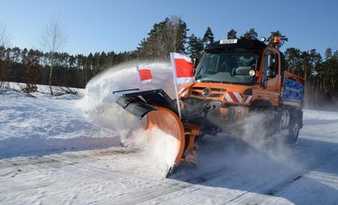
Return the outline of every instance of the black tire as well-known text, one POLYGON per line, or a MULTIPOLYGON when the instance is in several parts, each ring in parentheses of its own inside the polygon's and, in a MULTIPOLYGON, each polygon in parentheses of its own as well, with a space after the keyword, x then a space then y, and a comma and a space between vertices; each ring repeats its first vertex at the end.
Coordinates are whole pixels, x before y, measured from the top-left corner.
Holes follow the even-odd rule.
POLYGON ((286 143, 292 145, 297 143, 299 137, 299 133, 301 128, 301 123, 300 121, 296 116, 292 116, 291 120, 289 125, 288 132, 286 139, 286 143))

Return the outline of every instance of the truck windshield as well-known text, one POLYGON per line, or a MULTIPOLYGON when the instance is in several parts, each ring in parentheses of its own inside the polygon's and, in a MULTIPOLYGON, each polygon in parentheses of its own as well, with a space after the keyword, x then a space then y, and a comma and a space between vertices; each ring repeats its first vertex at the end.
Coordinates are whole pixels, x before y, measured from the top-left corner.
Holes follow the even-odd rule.
POLYGON ((254 53, 246 52, 238 52, 232 53, 228 53, 205 53, 202 58, 197 68, 196 76, 196 80, 202 82, 215 82, 236 83, 240 83, 249 84, 254 82, 254 78, 249 76, 249 70, 257 68, 258 60, 258 55, 254 53))

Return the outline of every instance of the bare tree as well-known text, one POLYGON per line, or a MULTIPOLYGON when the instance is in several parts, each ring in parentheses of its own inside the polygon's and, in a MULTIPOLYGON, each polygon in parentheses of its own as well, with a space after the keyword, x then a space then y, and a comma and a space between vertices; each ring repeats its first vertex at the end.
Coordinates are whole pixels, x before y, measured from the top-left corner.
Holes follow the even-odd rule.
POLYGON ((9 37, 7 33, 6 27, 5 26, 1 26, 0 24, 0 46, 3 47, 7 47, 9 44, 9 37))
POLYGON ((45 49, 49 52, 48 59, 48 63, 50 67, 48 81, 50 92, 51 95, 55 95, 54 94, 52 86, 53 74, 53 70, 57 65, 57 52, 60 52, 66 41, 66 39, 62 30, 59 23, 57 21, 53 21, 47 25, 44 33, 42 37, 42 44, 45 49))
POLYGON ((6 53, 6 47, 8 47, 10 43, 9 37, 7 33, 6 27, 0 25, 0 88, 4 86, 5 85, 5 81, 7 81, 8 73, 8 67, 7 63, 5 59, 6 53))

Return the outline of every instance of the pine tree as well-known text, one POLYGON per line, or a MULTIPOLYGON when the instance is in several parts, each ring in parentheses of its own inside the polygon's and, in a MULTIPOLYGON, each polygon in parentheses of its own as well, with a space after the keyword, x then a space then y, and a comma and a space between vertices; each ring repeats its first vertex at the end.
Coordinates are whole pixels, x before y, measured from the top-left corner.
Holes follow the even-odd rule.
POLYGON ((257 40, 258 38, 258 34, 255 30, 254 28, 250 28, 249 31, 248 31, 242 36, 245 38, 251 40, 257 40))
POLYGON ((233 29, 231 29, 227 34, 227 38, 230 39, 237 39, 237 32, 233 29))
POLYGON ((303 60, 301 55, 301 51, 299 49, 293 48, 288 48, 285 52, 285 58, 287 65, 288 69, 290 69, 294 72, 299 74, 303 73, 303 60))
POLYGON ((173 17, 167 18, 165 20, 155 24, 149 33, 147 38, 143 39, 140 43, 138 47, 137 54, 139 58, 155 59, 157 58, 164 59, 169 57, 169 52, 178 52, 185 53, 185 49, 187 37, 187 33, 188 29, 184 21, 178 17, 173 17))
POLYGON ((214 36, 212 31, 210 27, 208 27, 204 35, 202 40, 203 40, 204 45, 207 45, 214 42, 214 36))
POLYGON ((202 54, 204 48, 203 47, 203 40, 202 40, 194 35, 193 33, 189 38, 188 43, 188 48, 187 46, 188 53, 192 59, 193 59, 195 63, 198 62, 202 54))
POLYGON ((338 50, 337 50, 333 53, 333 57, 336 59, 338 59, 338 50))
POLYGON ((330 59, 333 55, 332 49, 331 48, 327 48, 325 51, 325 59, 330 59))

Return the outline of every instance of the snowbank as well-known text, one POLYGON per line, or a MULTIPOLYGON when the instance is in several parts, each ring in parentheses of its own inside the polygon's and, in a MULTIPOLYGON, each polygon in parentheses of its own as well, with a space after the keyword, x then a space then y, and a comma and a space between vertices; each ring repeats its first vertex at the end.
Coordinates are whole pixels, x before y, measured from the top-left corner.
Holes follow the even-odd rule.
POLYGON ((35 155, 53 153, 68 150, 76 150, 102 148, 111 146, 117 144, 117 138, 109 131, 96 126, 89 122, 83 115, 74 105, 78 101, 78 97, 73 97, 69 95, 54 97, 40 93, 34 93, 28 96, 26 94, 10 89, 3 89, 0 96, 0 158, 7 157, 11 157, 23 155, 35 155))

